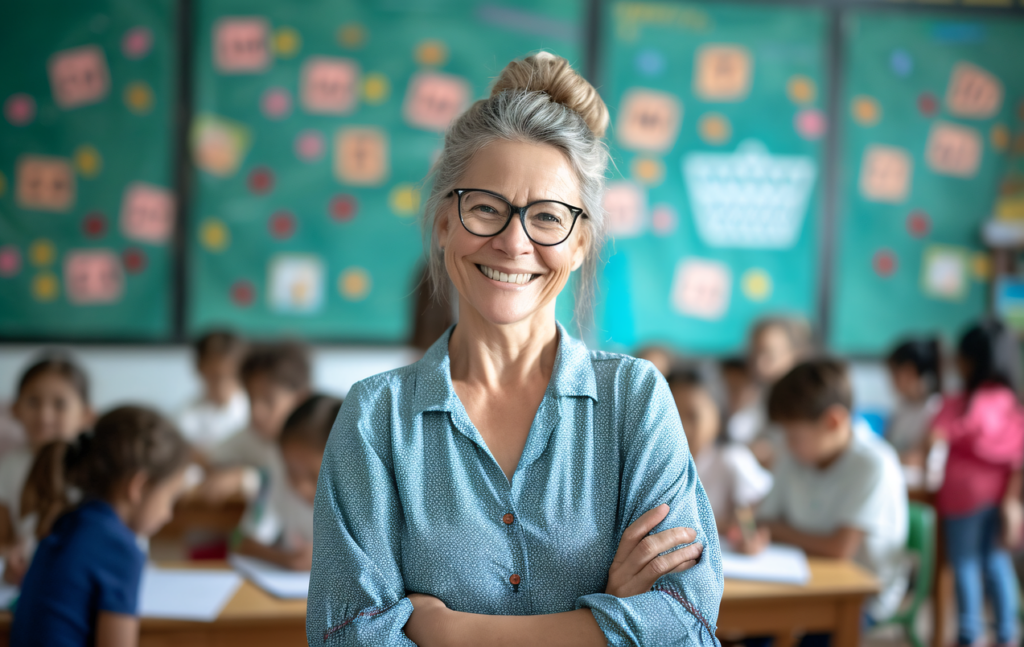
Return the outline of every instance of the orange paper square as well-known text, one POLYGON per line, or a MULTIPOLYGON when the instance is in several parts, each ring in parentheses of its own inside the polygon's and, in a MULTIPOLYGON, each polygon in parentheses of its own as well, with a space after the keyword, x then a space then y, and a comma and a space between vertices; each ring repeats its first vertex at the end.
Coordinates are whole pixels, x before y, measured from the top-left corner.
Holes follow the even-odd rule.
POLYGON ((739 101, 745 98, 749 92, 752 78, 752 59, 747 49, 733 45, 708 45, 698 49, 694 74, 694 90, 699 97, 707 101, 732 102, 739 101))
POLYGON ((859 183, 860 191, 864 198, 872 201, 897 204, 906 200, 911 186, 912 161, 908 152, 903 148, 877 144, 873 144, 866 149, 862 161, 859 183))
POLYGON ((964 118, 985 119, 995 116, 1001 108, 1003 97, 1003 85, 999 79, 987 71, 973 64, 962 62, 956 65, 952 72, 946 94, 946 104, 951 114, 964 118))
POLYGON ((680 100, 672 94, 646 89, 635 89, 629 91, 623 99, 619 114, 617 128, 617 137, 623 147, 630 149, 657 152, 664 152, 670 150, 676 142, 683 114, 683 106, 680 100))
POLYGON ((982 152, 982 137, 976 129, 947 122, 935 122, 932 127, 926 145, 925 159, 929 167, 937 173, 964 178, 970 178, 976 175, 981 162, 982 152))
POLYGON ((76 179, 70 160, 62 158, 32 155, 23 155, 18 159, 16 171, 16 199, 19 206, 26 209, 55 212, 68 212, 74 204, 76 196, 76 179))
POLYGON ((345 184, 360 186, 373 186, 382 184, 387 178, 389 171, 388 137, 381 129, 366 127, 351 127, 340 130, 336 135, 334 164, 335 174, 338 180, 345 184))

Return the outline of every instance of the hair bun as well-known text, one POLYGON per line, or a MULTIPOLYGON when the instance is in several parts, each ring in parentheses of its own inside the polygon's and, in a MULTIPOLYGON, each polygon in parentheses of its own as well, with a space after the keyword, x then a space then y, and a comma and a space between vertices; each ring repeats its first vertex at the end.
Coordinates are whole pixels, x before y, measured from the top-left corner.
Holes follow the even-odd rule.
POLYGON ((521 60, 514 60, 507 65, 496 80, 491 92, 492 96, 508 90, 536 91, 546 93, 553 102, 562 104, 580 115, 597 138, 603 137, 609 124, 609 111, 594 87, 574 70, 566 59, 545 51, 541 51, 521 60))

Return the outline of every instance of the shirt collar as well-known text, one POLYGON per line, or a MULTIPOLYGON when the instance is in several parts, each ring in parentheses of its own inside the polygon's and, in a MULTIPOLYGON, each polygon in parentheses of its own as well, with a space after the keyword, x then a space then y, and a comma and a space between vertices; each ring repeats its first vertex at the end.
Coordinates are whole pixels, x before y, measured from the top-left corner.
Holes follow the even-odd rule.
MULTIPOLYGON (((414 413, 418 414, 424 411, 453 411, 458 399, 451 380, 450 361, 448 346, 454 324, 436 341, 418 362, 416 388, 414 400, 414 413)), ((597 402, 596 380, 589 351, 583 342, 570 336, 561 324, 556 323, 559 336, 559 343, 552 378, 547 391, 555 397, 587 396, 597 402)))

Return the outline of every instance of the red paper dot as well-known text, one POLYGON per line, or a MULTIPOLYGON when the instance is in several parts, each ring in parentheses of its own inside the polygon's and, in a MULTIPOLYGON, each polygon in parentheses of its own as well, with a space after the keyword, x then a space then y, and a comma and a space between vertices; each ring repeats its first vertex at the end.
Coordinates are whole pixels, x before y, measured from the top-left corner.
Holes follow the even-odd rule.
POLYGON ((269 227, 271 235, 278 239, 284 240, 289 238, 294 234, 296 227, 295 219, 293 215, 286 211, 279 211, 272 215, 269 222, 269 227))
POLYGON ((352 196, 347 194, 342 194, 333 198, 330 204, 330 214, 332 218, 340 222, 347 222, 353 219, 357 213, 358 207, 356 199, 352 196))
POLYGON ((107 227, 106 220, 102 213, 96 212, 91 212, 85 216, 82 223, 83 233, 90 238, 98 238, 103 236, 106 232, 107 227))
POLYGON ((875 271, 881 277, 886 278, 890 276, 895 272, 896 266, 896 259, 893 253, 888 250, 880 250, 874 255, 872 264, 875 271))
POLYGON ((921 238, 927 235, 930 230, 930 219, 926 213, 920 210, 915 210, 908 215, 907 222, 907 228, 909 233, 916 238, 921 238))
POLYGON ((249 281, 242 280, 236 282, 231 289, 231 299, 237 306, 245 307, 249 306, 253 303, 255 292, 253 285, 249 281))
POLYGON ((142 250, 135 248, 129 248, 123 252, 122 258, 125 269, 128 273, 135 274, 142 272, 145 268, 147 259, 145 254, 142 250))
POLYGON ((266 194, 273 188, 273 175, 271 171, 264 167, 259 167, 251 172, 248 179, 249 190, 255 194, 266 194))
POLYGON ((938 104, 935 96, 927 92, 923 92, 918 99, 918 110, 924 115, 930 117, 935 115, 938 108, 938 104))

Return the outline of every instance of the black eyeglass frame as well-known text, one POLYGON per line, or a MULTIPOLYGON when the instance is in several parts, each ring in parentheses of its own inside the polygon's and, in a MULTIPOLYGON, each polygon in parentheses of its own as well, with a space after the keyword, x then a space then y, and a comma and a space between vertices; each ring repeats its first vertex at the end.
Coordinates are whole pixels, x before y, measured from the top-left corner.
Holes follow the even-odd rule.
POLYGON ((479 237, 493 237, 499 235, 506 230, 513 217, 517 212, 524 232, 530 241, 537 245, 548 247, 556 246, 565 242, 572 235, 578 217, 589 218, 583 209, 557 200, 538 200, 521 207, 514 205, 506 198, 500 194, 488 190, 468 188, 456 189, 452 190, 448 195, 455 195, 457 199, 457 207, 461 223, 466 231, 472 235, 479 237), (461 198, 463 194, 470 191, 481 192, 500 199, 510 206, 510 211, 505 224, 496 232, 492 234, 479 234, 470 230, 463 219, 461 198), (536 241, 529 233, 525 223, 525 215, 528 209, 534 205, 549 202, 559 204, 569 209, 574 218, 564 239, 554 243, 544 243, 536 241))

